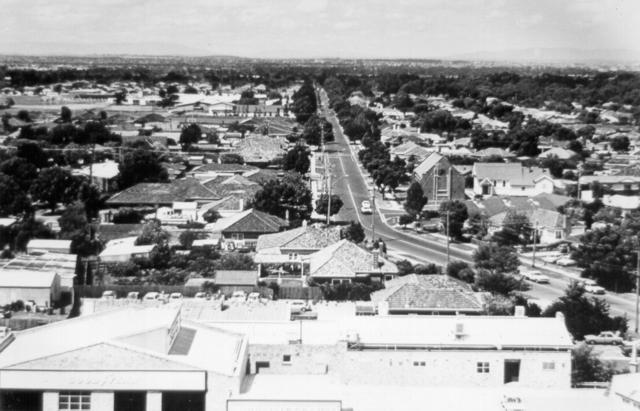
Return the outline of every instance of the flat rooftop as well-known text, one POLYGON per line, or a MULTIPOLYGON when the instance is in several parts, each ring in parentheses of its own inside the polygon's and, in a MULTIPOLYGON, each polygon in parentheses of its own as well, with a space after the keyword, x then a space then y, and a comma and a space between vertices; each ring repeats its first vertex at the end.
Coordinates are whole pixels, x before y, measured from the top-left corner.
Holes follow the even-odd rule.
POLYGON ((290 375, 256 374, 245 379, 240 395, 232 399, 276 400, 280 399, 299 400, 341 400, 343 409, 351 409, 361 411, 386 411, 390 410, 421 411, 427 409, 431 411, 493 411, 502 410, 501 402, 505 395, 520 397, 526 411, 564 411, 568 410, 599 411, 610 409, 610 399, 605 396, 605 390, 591 389, 548 389, 540 390, 520 388, 516 385, 506 385, 502 389, 463 387, 421 387, 377 386, 342 383, 332 376, 320 375, 290 375))

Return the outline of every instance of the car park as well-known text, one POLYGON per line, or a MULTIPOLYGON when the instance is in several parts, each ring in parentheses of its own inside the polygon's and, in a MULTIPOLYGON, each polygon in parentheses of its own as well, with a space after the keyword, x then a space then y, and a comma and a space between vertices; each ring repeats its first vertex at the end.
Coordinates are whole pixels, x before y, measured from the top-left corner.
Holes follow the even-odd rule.
POLYGON ((530 281, 542 284, 547 284, 550 282, 549 277, 545 275, 538 271, 526 271, 522 273, 522 277, 529 281, 530 281))
POLYGON ((363 201, 361 205, 361 210, 362 214, 372 214, 373 211, 372 210, 371 203, 368 201, 363 201))

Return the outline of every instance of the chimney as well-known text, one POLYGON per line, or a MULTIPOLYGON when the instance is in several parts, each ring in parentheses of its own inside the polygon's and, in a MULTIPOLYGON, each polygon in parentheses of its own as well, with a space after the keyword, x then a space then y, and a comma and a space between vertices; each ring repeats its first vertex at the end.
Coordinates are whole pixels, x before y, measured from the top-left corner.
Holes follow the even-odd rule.
POLYGON ((378 268, 379 270, 379 250, 375 249, 372 252, 372 258, 373 268, 377 270, 378 268))

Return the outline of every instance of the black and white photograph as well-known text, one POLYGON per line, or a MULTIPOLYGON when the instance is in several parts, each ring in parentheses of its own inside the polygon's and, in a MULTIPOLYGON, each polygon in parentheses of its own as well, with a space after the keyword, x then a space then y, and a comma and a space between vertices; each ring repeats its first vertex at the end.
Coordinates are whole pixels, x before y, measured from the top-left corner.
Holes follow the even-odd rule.
POLYGON ((640 399, 640 0, 0 0, 0 411, 639 411, 640 399))

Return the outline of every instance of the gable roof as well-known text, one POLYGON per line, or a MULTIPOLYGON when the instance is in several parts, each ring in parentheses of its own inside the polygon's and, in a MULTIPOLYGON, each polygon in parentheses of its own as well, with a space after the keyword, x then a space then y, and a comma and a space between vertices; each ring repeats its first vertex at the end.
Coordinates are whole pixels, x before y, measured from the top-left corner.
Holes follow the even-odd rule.
POLYGON ((476 151, 474 154, 475 157, 483 158, 484 157, 499 156, 504 158, 515 157, 515 154, 507 150, 501 148, 495 147, 489 147, 484 149, 476 151))
POLYGON ((106 203, 111 204, 171 204, 174 202, 181 202, 197 200, 209 200, 218 199, 218 196, 194 178, 185 178, 166 183, 139 183, 112 196, 106 203))
POLYGON ((421 163, 414 170, 414 175, 422 175, 428 172, 441 161, 444 157, 437 153, 433 152, 421 163))
POLYGON ((560 159, 568 159, 573 157, 578 154, 574 151, 560 147, 553 147, 537 156, 540 158, 556 157, 560 159))
POLYGON ((340 240, 340 233, 339 229, 327 228, 322 228, 311 226, 302 226, 294 229, 271 234, 261 235, 258 239, 256 250, 259 251, 274 248, 293 250, 300 250, 321 249, 337 242, 340 240))
POLYGON ((216 172, 233 173, 244 173, 250 171, 258 170, 258 168, 254 166, 239 164, 215 163, 208 163, 203 165, 196 167, 190 172, 195 173, 216 172))
POLYGON ((378 258, 379 266, 375 268, 373 264, 374 258, 373 253, 367 251, 353 243, 344 239, 315 253, 310 256, 310 276, 328 278, 342 277, 353 278, 359 275, 365 275, 374 273, 387 274, 394 274, 398 272, 397 266, 384 258, 379 256, 378 258))
POLYGON ((483 311, 483 303, 480 294, 474 293, 469 285, 445 275, 422 275, 410 274, 385 282, 385 289, 374 292, 371 297, 372 301, 376 302, 387 301, 390 310, 430 311, 446 311, 479 312, 483 311))
POLYGON ((224 218, 220 219, 214 223, 208 224, 205 228, 215 233, 230 232, 255 233, 271 233, 280 231, 282 228, 287 227, 289 223, 285 220, 267 213, 252 209, 248 209, 243 212, 224 218))
POLYGON ((532 186, 540 178, 549 177, 550 179, 548 170, 537 167, 524 167, 519 163, 506 163, 502 162, 496 163, 482 163, 476 162, 473 167, 473 176, 481 180, 504 180, 509 181, 512 186, 532 186))
POLYGON ((161 356, 148 353, 129 347, 105 342, 80 348, 11 365, 8 369, 35 370, 63 370, 67 371, 76 370, 116 370, 120 371, 127 370, 145 371, 180 370, 197 370, 197 368, 175 362, 161 356))

